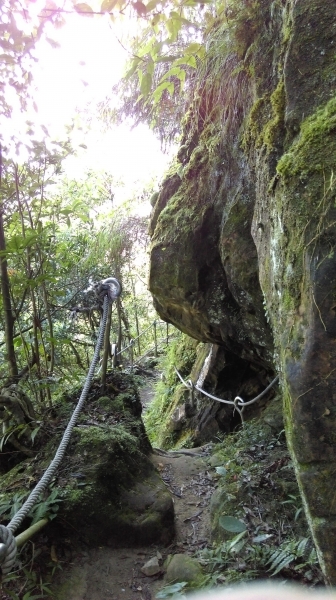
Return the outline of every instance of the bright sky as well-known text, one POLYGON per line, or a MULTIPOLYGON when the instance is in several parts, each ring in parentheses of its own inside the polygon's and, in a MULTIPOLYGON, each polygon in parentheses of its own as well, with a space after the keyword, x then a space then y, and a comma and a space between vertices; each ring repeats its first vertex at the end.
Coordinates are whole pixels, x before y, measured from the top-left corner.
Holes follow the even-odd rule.
MULTIPOLYGON (((66 123, 70 123, 76 112, 81 113, 90 101, 93 105, 110 94, 112 86, 123 74, 127 54, 117 39, 115 31, 121 38, 123 33, 104 16, 89 18, 75 14, 66 16, 66 24, 60 29, 51 29, 48 35, 60 44, 60 48, 54 48, 46 41, 40 43, 38 50, 39 61, 34 74, 34 81, 37 87, 36 98, 39 120, 47 127, 51 137, 61 137, 66 123)), ((131 188, 143 186, 155 175, 161 175, 167 166, 168 158, 161 151, 159 142, 146 126, 140 126, 132 131, 125 125, 115 127, 104 134, 99 122, 93 122, 89 134, 79 130, 74 131, 74 142, 87 144, 88 150, 79 149, 78 157, 72 157, 67 160, 65 167, 69 176, 80 177, 87 168, 111 171, 117 179, 123 179, 126 184, 125 194, 131 188)))
POLYGON ((55 128, 62 124, 73 116, 75 108, 79 105, 83 108, 89 101, 101 99, 110 92, 112 85, 118 81, 122 74, 127 55, 117 40, 109 21, 103 16, 89 18, 74 14, 67 14, 66 19, 66 24, 58 29, 50 28, 48 32, 51 38, 60 44, 61 48, 54 48, 46 41, 39 43, 38 50, 39 61, 34 78, 39 90, 37 100, 41 117, 45 120, 51 120, 55 128))

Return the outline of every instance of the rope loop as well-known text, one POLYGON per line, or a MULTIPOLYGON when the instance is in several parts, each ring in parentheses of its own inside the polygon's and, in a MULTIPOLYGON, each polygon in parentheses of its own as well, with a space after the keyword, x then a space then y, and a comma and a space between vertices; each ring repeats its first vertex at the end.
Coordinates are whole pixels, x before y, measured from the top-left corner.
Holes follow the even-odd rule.
POLYGON ((238 396, 234 399, 233 404, 234 405, 233 414, 234 414, 236 410, 239 414, 241 419, 242 424, 244 424, 244 420, 243 415, 244 405, 241 408, 239 408, 241 402, 244 404, 244 401, 238 396))
POLYGON ((93 288, 95 294, 100 304, 103 304, 106 295, 111 303, 121 295, 122 289, 121 283, 114 277, 110 277, 103 280, 94 285, 93 288))
POLYGON ((5 575, 11 571, 14 565, 16 556, 17 549, 16 544, 15 538, 11 530, 4 525, 0 525, 0 566, 2 574, 5 575))

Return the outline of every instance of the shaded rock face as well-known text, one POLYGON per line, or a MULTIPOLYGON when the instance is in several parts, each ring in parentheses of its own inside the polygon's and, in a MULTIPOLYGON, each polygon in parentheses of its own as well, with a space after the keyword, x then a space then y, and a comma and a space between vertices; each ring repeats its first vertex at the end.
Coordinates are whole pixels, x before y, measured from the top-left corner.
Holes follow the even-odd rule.
POLYGON ((336 263, 335 259, 336 213, 335 205, 336 119, 335 83, 336 79, 336 13, 330 0, 286 0, 276 3, 262 0, 251 7, 248 0, 240 0, 227 11, 225 22, 216 21, 207 43, 207 58, 199 73, 198 101, 194 103, 187 120, 177 162, 164 182, 153 210, 150 285, 160 315, 197 339, 215 343, 255 368, 259 366, 280 372, 284 401, 287 433, 308 518, 327 580, 336 584, 336 507, 333 488, 336 464, 336 365, 335 346, 336 324, 336 263))
POLYGON ((176 173, 172 177, 174 184, 168 179, 164 184, 153 214, 152 227, 152 242, 150 277, 150 288, 153 294, 156 308, 162 317, 197 339, 223 345, 226 349, 249 362, 272 368, 272 340, 264 313, 263 299, 258 279, 258 268, 256 248, 250 233, 254 202, 254 196, 248 188, 248 179, 236 172, 236 184, 238 191, 232 198, 228 197, 230 181, 225 177, 223 155, 209 158, 201 146, 199 155, 194 160, 196 164, 186 165, 182 181, 176 173), (212 180, 218 170, 216 185, 211 194, 212 180), (202 168, 202 181, 198 181, 198 171, 202 168), (223 215, 223 202, 227 207, 227 214, 223 215))

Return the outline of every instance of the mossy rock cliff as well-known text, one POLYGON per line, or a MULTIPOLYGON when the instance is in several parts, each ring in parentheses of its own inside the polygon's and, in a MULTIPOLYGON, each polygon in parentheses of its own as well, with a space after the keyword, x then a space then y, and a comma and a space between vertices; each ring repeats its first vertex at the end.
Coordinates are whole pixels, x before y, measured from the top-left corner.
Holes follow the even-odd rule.
POLYGON ((198 340, 218 344, 227 355, 236 357, 249 368, 279 372, 284 403, 287 434, 308 519, 327 581, 336 584, 336 505, 334 501, 334 472, 336 468, 336 355, 335 350, 336 324, 336 190, 335 181, 336 147, 335 137, 336 123, 336 13, 331 0, 238 1, 227 3, 224 17, 216 20, 208 36, 206 57, 198 72, 198 83, 186 122, 177 162, 164 181, 153 209, 150 284, 156 307, 161 316, 198 340))

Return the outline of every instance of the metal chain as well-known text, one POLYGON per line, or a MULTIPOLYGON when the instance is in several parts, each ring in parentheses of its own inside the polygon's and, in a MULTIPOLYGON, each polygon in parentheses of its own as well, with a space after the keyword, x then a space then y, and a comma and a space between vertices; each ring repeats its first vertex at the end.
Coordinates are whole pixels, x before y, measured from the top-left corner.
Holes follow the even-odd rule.
POLYGON ((98 338, 94 354, 84 386, 79 400, 66 429, 54 458, 38 483, 32 491, 28 498, 7 526, 0 526, 0 550, 3 543, 6 547, 6 555, 1 564, 1 569, 3 574, 8 573, 14 565, 16 553, 16 545, 13 533, 21 524, 50 482, 61 462, 64 456, 73 429, 76 424, 79 414, 87 397, 95 370, 97 364, 99 360, 99 355, 103 342, 107 319, 109 300, 109 295, 105 289, 105 294, 103 302, 103 311, 98 338))

